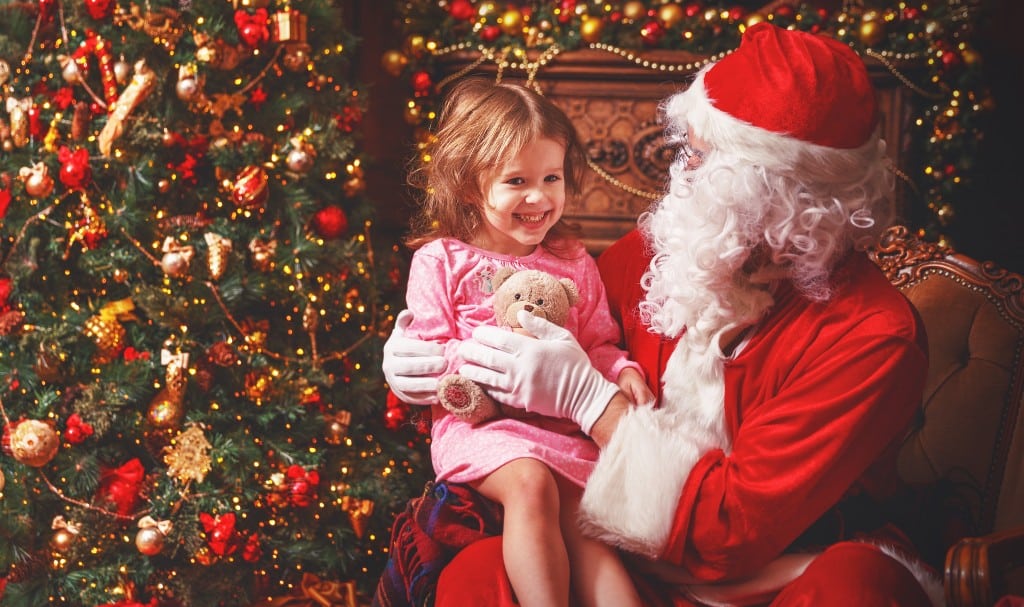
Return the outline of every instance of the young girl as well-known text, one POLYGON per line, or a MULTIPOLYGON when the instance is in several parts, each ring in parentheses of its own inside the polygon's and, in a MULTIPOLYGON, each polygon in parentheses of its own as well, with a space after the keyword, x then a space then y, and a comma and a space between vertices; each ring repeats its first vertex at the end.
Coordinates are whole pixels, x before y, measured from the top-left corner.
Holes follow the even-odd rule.
MULTIPOLYGON (((522 86, 466 78, 453 88, 446 101, 429 154, 411 174, 410 183, 422 190, 423 200, 406 243, 413 249, 406 304, 414 319, 406 335, 444 344, 447 366, 444 375, 457 372, 461 362, 455 352, 460 341, 469 338, 475 326, 494 322, 490 279, 501 266, 542 270, 574 280, 581 295, 566 326, 602 372, 636 403, 651 403, 654 397, 638 369, 616 345, 621 332, 609 312, 596 264, 562 219, 567 197, 580 194, 585 159, 574 128, 567 115, 542 96, 522 86)), ((614 548, 580 535, 575 519, 582 488, 598 457, 598 448, 572 421, 542 417, 500 418, 473 426, 433 404, 431 456, 438 480, 466 483, 504 507, 503 558, 514 591, 522 607, 569 605, 570 584, 580 605, 627 607, 642 603, 614 548)))

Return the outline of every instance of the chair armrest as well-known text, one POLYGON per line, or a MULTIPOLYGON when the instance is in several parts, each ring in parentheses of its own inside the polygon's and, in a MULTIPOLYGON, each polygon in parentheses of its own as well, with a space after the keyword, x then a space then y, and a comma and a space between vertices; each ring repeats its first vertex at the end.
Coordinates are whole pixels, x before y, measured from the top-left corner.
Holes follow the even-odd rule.
POLYGON ((950 547, 946 556, 944 582, 947 603, 951 607, 990 607, 1002 596, 1008 592, 1007 576, 1013 569, 1024 566, 1024 527, 1016 527, 977 537, 966 537, 950 547))

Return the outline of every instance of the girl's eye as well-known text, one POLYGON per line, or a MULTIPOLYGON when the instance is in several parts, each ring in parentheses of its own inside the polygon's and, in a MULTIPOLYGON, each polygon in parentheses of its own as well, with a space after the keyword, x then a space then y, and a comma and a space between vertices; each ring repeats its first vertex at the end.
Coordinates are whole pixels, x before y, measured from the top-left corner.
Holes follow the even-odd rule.
POLYGON ((561 177, 558 175, 549 175, 545 177, 545 181, 550 182, 556 182, 561 180, 561 177))
POLYGON ((508 184, 511 185, 521 185, 525 182, 522 178, 516 177, 515 178, 511 178, 505 182, 508 184))

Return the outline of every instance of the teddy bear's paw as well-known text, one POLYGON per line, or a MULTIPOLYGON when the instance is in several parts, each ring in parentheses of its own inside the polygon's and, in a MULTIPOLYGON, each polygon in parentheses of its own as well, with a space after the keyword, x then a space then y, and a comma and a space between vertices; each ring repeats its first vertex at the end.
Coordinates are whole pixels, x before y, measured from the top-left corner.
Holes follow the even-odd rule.
POLYGON ((470 380, 458 375, 449 375, 440 380, 438 386, 438 397, 441 404, 444 408, 460 418, 471 423, 477 423, 493 417, 497 412, 496 403, 484 392, 482 388, 470 380))

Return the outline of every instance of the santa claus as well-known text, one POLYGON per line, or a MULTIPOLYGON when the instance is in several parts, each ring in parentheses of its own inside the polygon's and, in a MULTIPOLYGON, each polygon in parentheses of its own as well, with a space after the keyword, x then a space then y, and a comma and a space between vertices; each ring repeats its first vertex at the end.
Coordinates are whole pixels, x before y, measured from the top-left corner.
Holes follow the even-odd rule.
MULTIPOLYGON (((886 504, 899 490, 894 454, 919 406, 927 365, 924 330, 911 306, 862 252, 892 220, 892 173, 879 132, 876 96, 861 58, 847 46, 831 38, 760 23, 747 29, 737 50, 699 72, 690 87, 665 101, 666 128, 679 149, 665 197, 640 219, 638 229, 608 249, 599 260, 613 312, 618 313, 630 355, 642 365, 659 400, 655 407, 635 406, 598 374, 568 333, 535 317, 520 320, 540 341, 482 326, 459 352, 470 364, 460 370, 505 404, 577 421, 603 448, 584 493, 581 522, 586 532, 637 556, 649 601, 661 605, 938 605, 943 600, 940 584, 887 514, 886 504)), ((471 559, 456 557, 441 576, 436 605, 510 604, 501 579, 500 550, 474 548, 471 559)), ((397 335, 386 350, 385 369, 389 382, 411 400, 430 383, 429 352, 397 335)))

